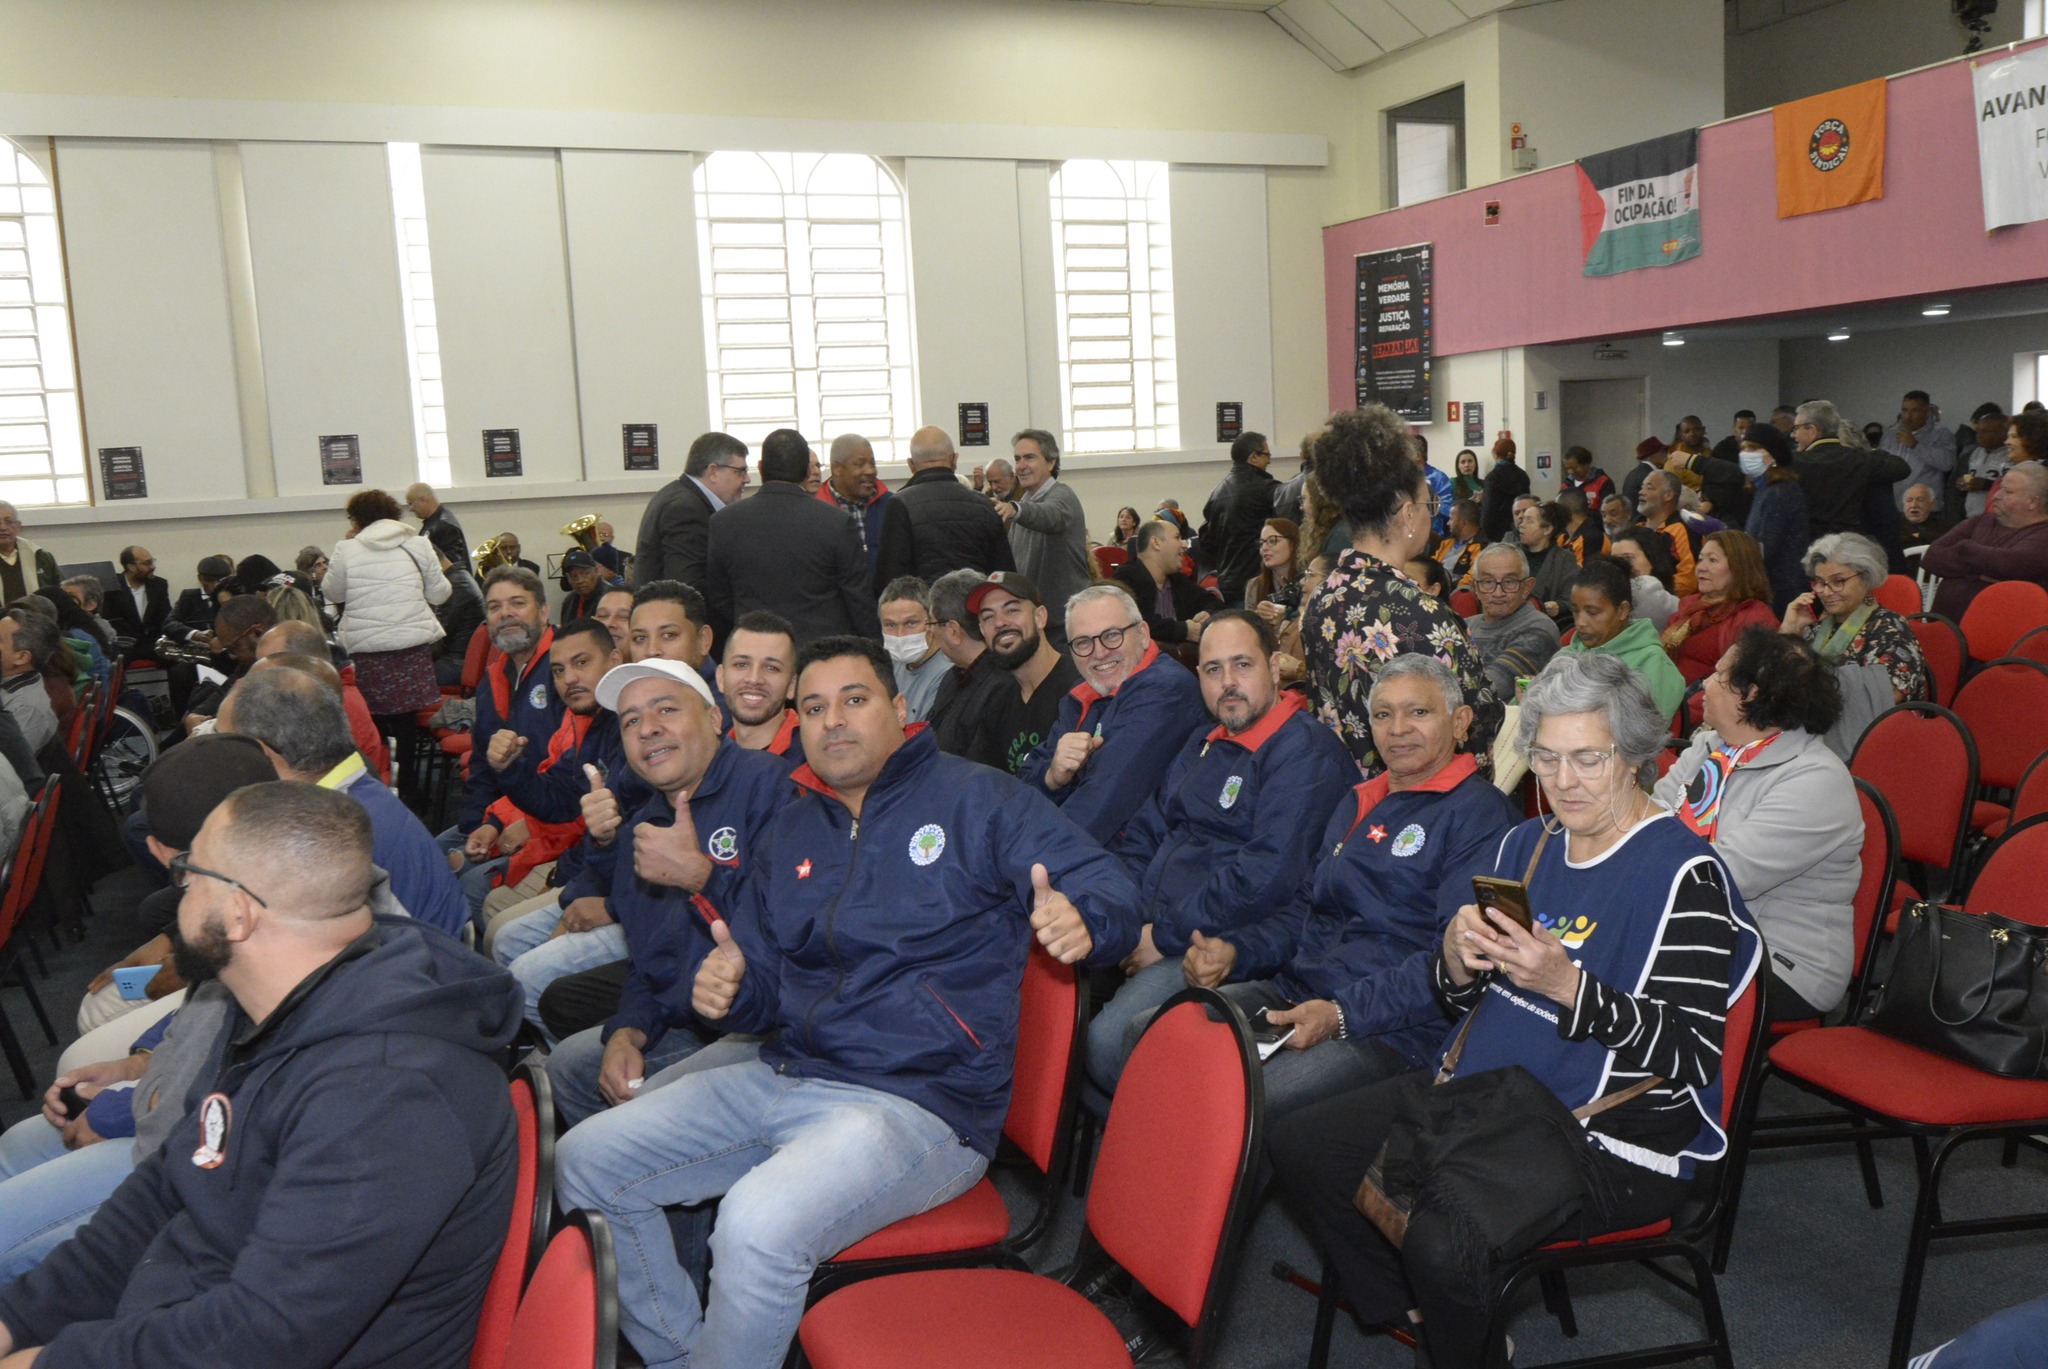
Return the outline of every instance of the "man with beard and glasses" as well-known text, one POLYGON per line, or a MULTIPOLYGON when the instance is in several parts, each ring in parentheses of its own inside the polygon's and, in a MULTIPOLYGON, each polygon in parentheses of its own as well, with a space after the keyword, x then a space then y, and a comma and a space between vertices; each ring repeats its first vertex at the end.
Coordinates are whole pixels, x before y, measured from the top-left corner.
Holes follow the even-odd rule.
POLYGON ((1198 673, 1201 696, 1216 725, 1187 739, 1161 782, 1110 847, 1139 885, 1141 932, 1137 948, 1121 963, 1125 980, 1089 1026, 1087 1053, 1091 1106, 1103 1114, 1135 1038, 1126 1038, 1129 1025, 1190 984, 1214 988, 1227 977, 1228 963, 1211 952, 1218 938, 1238 936, 1287 908, 1314 865, 1323 825, 1358 773, 1336 732, 1318 722, 1304 695, 1280 690, 1273 631, 1256 613, 1234 608, 1215 615, 1201 637, 1198 673))
POLYGON ((232 999, 224 1029, 191 1091, 200 1099, 80 1232, 0 1293, 0 1354, 39 1348, 9 1365, 195 1366, 219 1364, 226 1346, 238 1362, 334 1367, 398 1364, 443 1369, 467 1365, 483 1300, 502 1245, 517 1178, 518 1136, 499 1058, 517 1028, 518 992, 508 975, 415 921, 372 914, 371 820, 355 800, 315 786, 281 781, 245 787, 215 809, 171 875, 182 888, 180 969, 195 982, 217 977, 232 999))
POLYGON ((1017 769, 1018 778, 1047 794, 1073 821, 1108 846, 1157 786, 1190 734, 1207 722, 1201 689, 1192 674, 1171 658, 1163 657, 1151 639, 1133 598, 1118 584, 1083 589, 1068 600, 1065 612, 1067 641, 1082 678, 1059 702, 1057 724, 1017 769))
MULTIPOLYGON (((493 568, 485 581, 485 613, 493 644, 505 657, 491 666, 476 693, 472 762, 495 746, 523 746, 514 764, 530 767, 540 758, 524 743, 553 736, 564 711, 549 676, 549 652, 552 642, 545 591, 537 574, 518 565, 493 568), (504 744, 495 741, 502 732, 510 738, 504 744)), ((456 823, 436 838, 462 882, 474 916, 513 853, 529 834, 523 822, 515 822, 508 832, 488 812, 506 794, 502 770, 486 763, 471 763, 456 823)))
POLYGON ((1049 733, 1057 719, 1060 702, 1080 680, 1079 670, 1047 639, 1048 612, 1035 582, 1019 570, 991 574, 966 595, 966 613, 976 621, 994 667, 1008 673, 1015 686, 1016 694, 1002 701, 1007 707, 987 709, 980 724, 980 734, 968 753, 1012 774, 1049 733))

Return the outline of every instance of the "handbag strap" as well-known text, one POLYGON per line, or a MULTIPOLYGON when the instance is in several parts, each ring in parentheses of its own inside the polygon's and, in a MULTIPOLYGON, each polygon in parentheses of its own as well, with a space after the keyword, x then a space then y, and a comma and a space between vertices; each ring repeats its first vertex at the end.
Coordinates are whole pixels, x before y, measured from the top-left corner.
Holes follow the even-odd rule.
POLYGON ((1583 1121, 1639 1097, 1665 1081, 1663 1076, 1650 1076, 1625 1089, 1602 1096, 1572 1111, 1572 1116, 1583 1121))
MULTIPOLYGON (((1449 1081, 1454 1075, 1479 1007, 1477 1003, 1467 1014, 1452 1042, 1432 1084, 1441 1084, 1449 1081)), ((1526 889, 1534 877, 1541 856, 1552 834, 1549 826, 1544 826, 1522 876, 1522 883, 1526 889)))

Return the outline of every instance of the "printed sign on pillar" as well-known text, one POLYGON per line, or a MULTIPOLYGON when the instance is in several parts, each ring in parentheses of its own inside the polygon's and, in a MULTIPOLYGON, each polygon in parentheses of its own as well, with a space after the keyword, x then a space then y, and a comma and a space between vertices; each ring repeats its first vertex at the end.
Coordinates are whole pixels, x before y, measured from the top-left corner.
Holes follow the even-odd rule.
POLYGON ((483 445, 486 458, 486 477, 491 478, 519 477, 524 474, 519 429, 482 430, 483 445))

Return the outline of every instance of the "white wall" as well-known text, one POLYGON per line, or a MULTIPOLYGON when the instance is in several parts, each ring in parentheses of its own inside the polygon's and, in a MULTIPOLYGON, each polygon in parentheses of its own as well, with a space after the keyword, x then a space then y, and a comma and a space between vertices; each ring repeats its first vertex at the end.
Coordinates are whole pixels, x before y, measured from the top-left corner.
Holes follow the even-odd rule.
POLYGON ((1984 401, 2008 408, 2033 395, 2014 393, 2014 355, 2048 351, 2048 313, 1999 319, 1937 324, 1879 332, 1852 331, 1851 339, 1838 344, 1804 337, 1781 343, 1785 395, 1789 403, 1817 397, 1831 400, 1857 424, 1894 420, 1902 393, 1923 388, 1941 408, 1943 421, 1953 427, 1984 401))

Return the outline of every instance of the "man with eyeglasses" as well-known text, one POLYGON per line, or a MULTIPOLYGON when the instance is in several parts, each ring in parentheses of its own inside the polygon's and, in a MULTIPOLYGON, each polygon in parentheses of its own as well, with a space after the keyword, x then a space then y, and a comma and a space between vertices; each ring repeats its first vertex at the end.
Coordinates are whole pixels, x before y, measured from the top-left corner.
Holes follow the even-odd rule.
POLYGON ((1082 679, 1060 700, 1057 724, 1018 769, 1018 778, 1048 795, 1073 822, 1108 845, 1158 785, 1187 737, 1209 720, 1199 685, 1189 671, 1158 651, 1130 594, 1119 584, 1082 589, 1067 601, 1065 616, 1069 647, 1082 679))
POLYGON ((2028 581, 2048 587, 2048 467, 2030 460, 2010 467, 1992 494, 1990 511, 1962 522, 1929 547, 1923 562, 1930 573, 1943 577, 1934 604, 1935 611, 1958 622, 1975 596, 1990 584, 2003 580, 2028 581))
POLYGON ((53 555, 48 551, 21 537, 22 524, 17 508, 9 502, 0 501, 0 602, 9 603, 41 587, 60 585, 62 575, 53 555))
POLYGON ((1020 571, 996 572, 967 592, 965 612, 975 622, 993 667, 1008 672, 1016 692, 1007 696, 986 690, 984 711, 973 742, 960 752, 1013 774, 1053 729, 1062 699, 1081 682, 1075 663, 1055 649, 1046 633, 1049 616, 1037 584, 1020 571))
POLYGON ((1186 548, 1177 525, 1163 519, 1141 524, 1137 535, 1135 555, 1115 570, 1114 579, 1128 591, 1139 606, 1153 641, 1175 645, 1197 643, 1212 613, 1224 608, 1224 602, 1181 569, 1186 548))
POLYGON ((168 582, 156 573, 156 559, 147 548, 133 544, 120 551, 121 580, 103 597, 101 610, 119 637, 129 639, 129 655, 147 655, 149 649, 164 633, 173 610, 168 582))
POLYGON ((1810 541, 1838 532, 1856 532, 1877 537, 1892 556, 1898 556, 1896 523, 1888 540, 1869 524, 1871 495, 1881 495, 1884 507, 1891 508, 1891 486, 1910 475, 1910 467, 1902 456, 1850 446, 1841 439, 1846 421, 1832 402, 1818 400, 1802 403, 1795 411, 1792 435, 1799 448, 1797 463, 1800 487, 1806 498, 1810 541))
POLYGON ((1474 558, 1471 584, 1482 611, 1465 619, 1469 640, 1478 652, 1489 685, 1496 698, 1507 700, 1516 697, 1518 679, 1536 676, 1559 648, 1560 634, 1556 623, 1528 598, 1535 579, 1529 572, 1526 555, 1517 547, 1502 542, 1484 549, 1474 558))
POLYGON ((681 477, 655 493, 642 515, 632 567, 635 586, 674 578, 701 589, 704 582, 711 515, 740 498, 748 485, 747 444, 728 434, 716 431, 703 434, 691 444, 681 477))
POLYGON ((1231 469, 1212 491, 1204 507, 1202 532, 1197 547, 1202 564, 1217 573, 1219 593, 1224 604, 1241 604, 1245 583, 1259 574, 1260 564, 1257 543, 1266 519, 1271 517, 1279 484, 1267 471, 1273 453, 1267 436, 1248 431, 1236 439, 1230 449, 1231 469))
POLYGON ((277 621, 276 612, 261 594, 234 595, 221 605, 214 622, 213 640, 217 654, 214 669, 218 679, 201 682, 188 704, 184 722, 189 735, 215 718, 226 696, 256 660, 259 640, 277 621))

